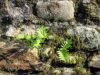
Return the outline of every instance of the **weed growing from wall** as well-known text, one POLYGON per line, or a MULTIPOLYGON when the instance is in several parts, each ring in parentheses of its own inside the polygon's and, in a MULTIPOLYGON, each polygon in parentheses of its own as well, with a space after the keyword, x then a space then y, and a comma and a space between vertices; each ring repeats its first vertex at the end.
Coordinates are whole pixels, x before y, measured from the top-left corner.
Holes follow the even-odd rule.
POLYGON ((44 43, 45 40, 48 36, 47 29, 43 26, 42 26, 38 28, 36 32, 37 33, 31 34, 18 34, 16 37, 17 40, 24 40, 29 47, 30 48, 36 48, 40 47, 42 43, 44 43))
POLYGON ((59 59, 62 61, 66 62, 64 63, 76 64, 77 63, 77 59, 78 61, 79 59, 77 55, 72 55, 71 52, 70 54, 68 49, 72 47, 71 44, 72 46, 72 40, 70 39, 66 39, 68 40, 65 40, 63 44, 62 43, 61 48, 58 48, 58 51, 57 51, 59 59))
POLYGON ((61 48, 58 48, 58 53, 59 59, 65 62, 68 62, 69 56, 68 48, 71 48, 71 42, 72 44, 71 40, 68 40, 64 41, 64 42, 61 46, 61 48))

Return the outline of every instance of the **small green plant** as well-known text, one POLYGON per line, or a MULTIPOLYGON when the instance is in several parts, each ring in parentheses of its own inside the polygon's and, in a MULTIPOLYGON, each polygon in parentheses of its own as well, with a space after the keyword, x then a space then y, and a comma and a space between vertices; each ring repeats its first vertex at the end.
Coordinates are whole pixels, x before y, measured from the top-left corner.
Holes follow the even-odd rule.
POLYGON ((68 40, 64 41, 64 43, 60 46, 62 47, 58 49, 58 55, 60 59, 61 60, 65 62, 67 62, 69 58, 69 55, 68 48, 72 47, 71 46, 71 42, 72 44, 71 40, 68 40))
POLYGON ((72 40, 70 39, 68 39, 65 41, 64 42, 61 46, 61 48, 59 48, 57 52, 58 52, 58 55, 59 59, 67 63, 73 64, 77 64, 76 63, 81 61, 82 58, 76 54, 69 53, 69 50, 67 50, 73 46, 71 46, 72 44, 72 40))
POLYGON ((65 42, 61 45, 61 49, 60 47, 57 52, 58 54, 59 59, 67 63, 76 64, 77 60, 77 56, 74 55, 74 56, 70 54, 68 49, 72 47, 71 44, 72 44, 72 40, 70 39, 65 40, 67 41, 63 41, 65 42))
POLYGON ((31 34, 18 34, 16 37, 17 40, 25 40, 25 41, 28 45, 30 48, 37 48, 41 46, 41 42, 42 44, 48 36, 48 34, 46 28, 43 26, 42 26, 38 28, 36 32, 37 33, 31 34))

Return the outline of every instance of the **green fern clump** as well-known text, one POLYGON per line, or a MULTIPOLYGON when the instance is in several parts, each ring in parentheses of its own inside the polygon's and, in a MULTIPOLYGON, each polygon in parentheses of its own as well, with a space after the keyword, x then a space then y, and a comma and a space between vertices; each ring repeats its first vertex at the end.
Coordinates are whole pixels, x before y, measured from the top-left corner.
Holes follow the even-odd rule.
POLYGON ((73 46, 71 46, 72 44, 72 40, 70 39, 68 39, 65 41, 64 42, 61 46, 61 48, 59 48, 57 52, 58 54, 59 59, 62 61, 67 62, 65 63, 76 64, 81 58, 77 56, 79 55, 69 53, 69 50, 67 50, 73 46))
POLYGON ((41 46, 41 43, 45 42, 44 41, 48 36, 48 34, 46 28, 43 26, 42 26, 38 28, 36 32, 37 33, 31 34, 18 34, 16 37, 17 40, 25 40, 25 41, 28 45, 30 48, 37 48, 41 46))
POLYGON ((64 42, 61 46, 62 47, 58 49, 58 55, 60 59, 61 60, 65 62, 67 62, 69 57, 68 47, 69 49, 71 46, 71 42, 72 44, 71 40, 67 40, 65 41, 64 42))
POLYGON ((42 45, 40 44, 44 42, 47 37, 48 39, 48 35, 47 30, 44 26, 42 26, 38 28, 36 33, 34 37, 35 37, 35 40, 33 42, 32 47, 36 47, 37 48, 41 46, 42 45))
POLYGON ((68 39, 65 41, 64 42, 61 46, 61 48, 59 48, 57 52, 58 54, 58 56, 60 60, 65 62, 68 63, 75 64, 77 61, 77 56, 72 56, 68 51, 68 49, 72 47, 71 44, 72 44, 72 40, 70 39, 68 39))
POLYGON ((48 36, 48 34, 46 28, 43 26, 37 29, 37 38, 47 38, 48 36))
POLYGON ((65 62, 69 61, 67 60, 69 56, 69 53, 66 51, 64 50, 60 50, 56 52, 58 52, 59 59, 65 62))

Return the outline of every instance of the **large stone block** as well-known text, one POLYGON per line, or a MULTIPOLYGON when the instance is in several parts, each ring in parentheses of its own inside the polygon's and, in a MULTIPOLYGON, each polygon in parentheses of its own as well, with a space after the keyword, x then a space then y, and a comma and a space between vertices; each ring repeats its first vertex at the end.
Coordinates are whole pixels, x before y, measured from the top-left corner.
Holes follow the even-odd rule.
POLYGON ((44 19, 49 20, 54 19, 52 20, 59 21, 57 20, 65 21, 70 20, 74 18, 74 5, 72 1, 71 0, 69 1, 47 1, 45 2, 41 1, 37 2, 37 7, 36 5, 37 11, 37 16, 44 19))
POLYGON ((100 34, 95 28, 83 26, 77 26, 77 27, 70 29, 69 28, 67 32, 72 36, 76 36, 80 38, 79 39, 80 42, 83 46, 83 48, 88 49, 90 51, 99 49, 98 50, 100 49, 100 34))

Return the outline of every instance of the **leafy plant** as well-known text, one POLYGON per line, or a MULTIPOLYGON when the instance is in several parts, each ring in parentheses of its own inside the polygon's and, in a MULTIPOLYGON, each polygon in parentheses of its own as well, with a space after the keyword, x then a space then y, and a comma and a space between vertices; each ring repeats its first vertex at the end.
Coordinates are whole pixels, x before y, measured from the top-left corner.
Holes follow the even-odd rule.
POLYGON ((48 36, 46 28, 42 26, 43 27, 38 28, 37 31, 37 37, 40 38, 47 38, 48 36))
POLYGON ((69 53, 67 51, 63 50, 59 50, 58 53, 59 59, 65 62, 67 62, 68 56, 69 58, 69 53))
POLYGON ((72 44, 71 40, 67 40, 65 41, 64 42, 61 46, 62 47, 58 49, 58 55, 60 59, 61 60, 65 62, 67 62, 69 57, 68 47, 69 49, 71 46, 71 42, 72 44))
POLYGON ((48 34, 46 28, 43 26, 42 26, 38 28, 36 32, 37 33, 31 34, 18 34, 16 37, 17 40, 25 40, 25 41, 28 45, 30 48, 37 48, 41 46, 41 43, 45 42, 44 41, 48 36, 48 34))
POLYGON ((69 53, 69 50, 68 49, 72 47, 71 44, 72 44, 72 40, 70 39, 68 39, 65 41, 64 42, 61 46, 61 48, 59 48, 57 52, 58 54, 59 59, 67 63, 74 64, 76 64, 81 58, 77 56, 79 55, 69 53))

